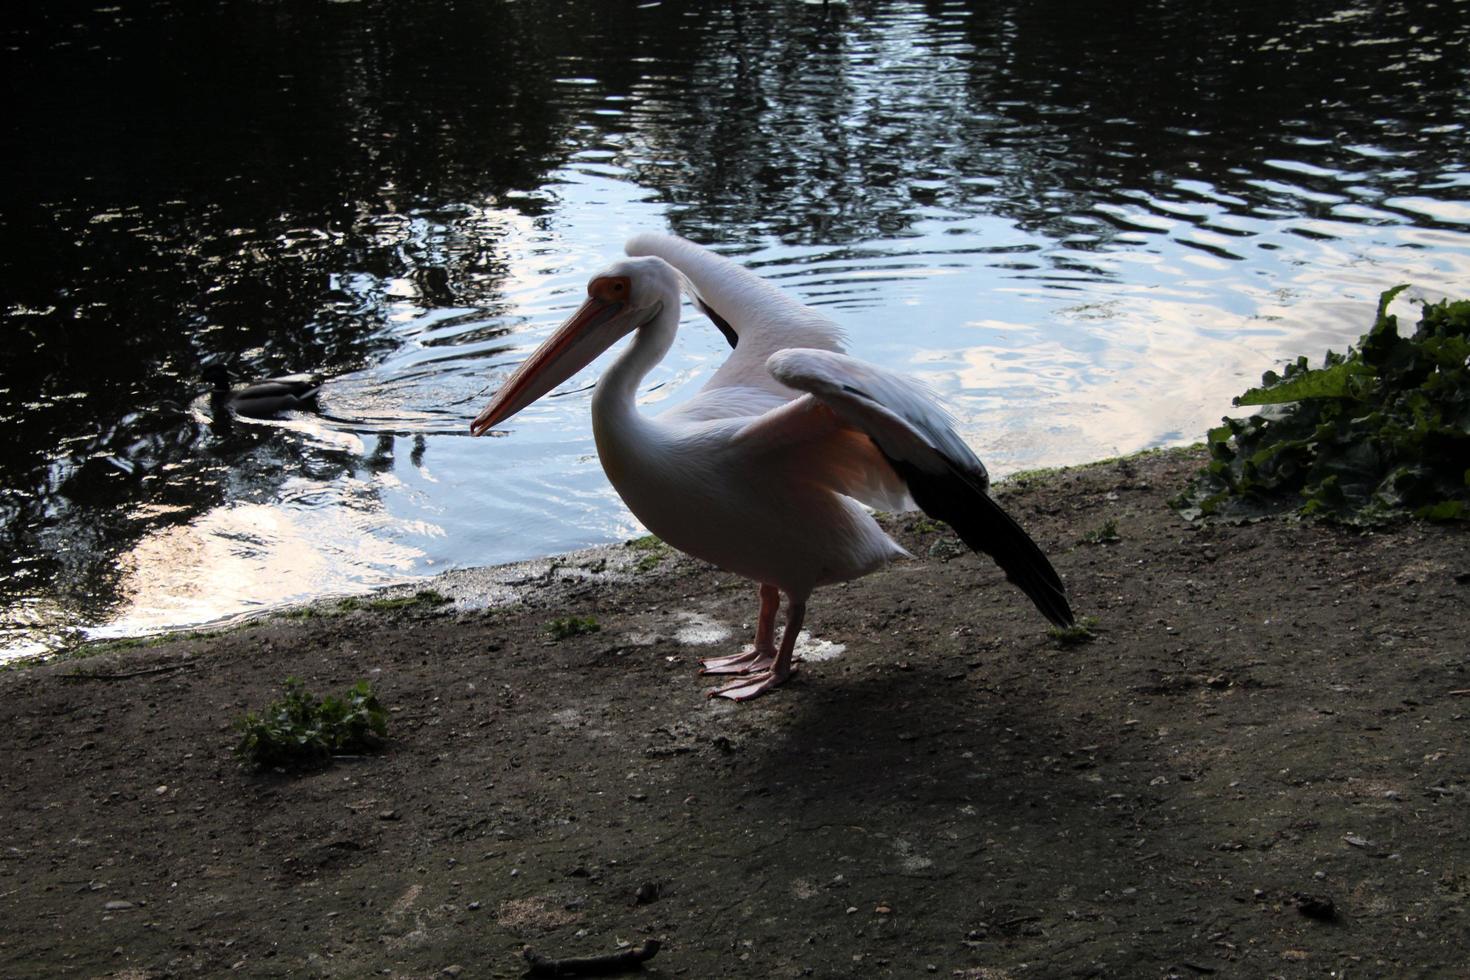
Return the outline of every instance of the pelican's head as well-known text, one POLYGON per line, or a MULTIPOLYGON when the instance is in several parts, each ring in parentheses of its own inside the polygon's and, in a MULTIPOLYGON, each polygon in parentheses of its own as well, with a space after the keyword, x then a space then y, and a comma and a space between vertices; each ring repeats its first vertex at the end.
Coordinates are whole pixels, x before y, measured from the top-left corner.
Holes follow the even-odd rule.
POLYGON ((575 374, 621 338, 658 318, 665 309, 678 310, 681 283, 677 272, 664 261, 652 256, 621 260, 591 278, 587 288, 588 298, 513 374, 488 405, 471 424, 471 433, 477 436, 508 419, 575 374))

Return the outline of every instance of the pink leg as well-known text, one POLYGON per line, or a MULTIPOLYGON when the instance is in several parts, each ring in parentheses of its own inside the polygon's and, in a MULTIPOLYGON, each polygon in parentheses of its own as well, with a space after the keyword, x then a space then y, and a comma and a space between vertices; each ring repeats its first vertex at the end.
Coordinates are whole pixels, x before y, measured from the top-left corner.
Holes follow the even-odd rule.
POLYGON ((778 654, 774 639, 776 617, 780 601, 780 592, 775 586, 762 584, 759 589, 760 605, 757 633, 753 650, 732 655, 705 659, 701 661, 701 674, 745 674, 769 669, 776 659, 778 654))
POLYGON ((788 596, 789 602, 787 616, 780 649, 773 663, 766 669, 751 674, 724 687, 710 690, 708 696, 713 697, 718 696, 737 701, 745 701, 756 697, 784 682, 794 672, 793 661, 794 646, 804 617, 806 599, 788 596))

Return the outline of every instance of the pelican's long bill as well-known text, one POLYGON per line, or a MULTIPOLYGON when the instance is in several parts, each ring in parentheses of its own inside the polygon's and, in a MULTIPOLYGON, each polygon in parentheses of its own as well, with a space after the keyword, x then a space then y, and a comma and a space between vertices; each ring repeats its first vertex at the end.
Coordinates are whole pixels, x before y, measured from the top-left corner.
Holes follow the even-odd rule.
POLYGON ((594 294, 521 365, 470 426, 472 435, 479 436, 517 413, 574 375, 615 342, 623 333, 617 322, 626 304, 594 294))

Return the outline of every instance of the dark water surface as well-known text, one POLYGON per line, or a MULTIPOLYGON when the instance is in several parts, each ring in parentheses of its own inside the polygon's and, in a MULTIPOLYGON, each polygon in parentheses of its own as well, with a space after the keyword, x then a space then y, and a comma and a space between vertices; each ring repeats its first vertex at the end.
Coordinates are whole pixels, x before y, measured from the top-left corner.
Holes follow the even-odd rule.
MULTIPOLYGON (((3 656, 58 644, 82 627, 107 635, 204 622, 298 599, 625 537, 638 530, 602 477, 592 448, 586 402, 595 367, 494 441, 465 438, 467 421, 528 349, 575 304, 585 282, 633 230, 665 228, 724 248, 845 323, 855 353, 921 375, 948 399, 966 436, 999 473, 1194 439, 1228 407, 1228 397, 1281 359, 1355 339, 1380 289, 1408 280, 1424 298, 1470 291, 1470 2, 843 3, 264 2, 29 3, 0 24, 7 109, 0 124, 0 300, 5 344, 0 373, 3 656), (274 423, 211 423, 199 367, 222 358, 245 376, 308 370, 331 374, 316 415, 274 423)), ((719 334, 697 325, 649 381, 647 403, 678 399, 722 357, 719 334)))

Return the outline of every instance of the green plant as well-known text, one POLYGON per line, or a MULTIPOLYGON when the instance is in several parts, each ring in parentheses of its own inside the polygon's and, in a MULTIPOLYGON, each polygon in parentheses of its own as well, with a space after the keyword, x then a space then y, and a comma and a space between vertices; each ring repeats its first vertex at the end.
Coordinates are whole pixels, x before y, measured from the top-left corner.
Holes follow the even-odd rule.
POLYGON ((641 554, 635 563, 635 569, 641 572, 648 571, 659 565, 670 552, 669 546, 664 542, 652 534, 627 541, 624 546, 641 554))
POLYGON ((558 641, 572 637, 597 632, 602 628, 594 617, 571 617, 554 619, 547 624, 546 631, 554 640, 558 641))
POLYGON ((1073 646, 1090 642, 1095 639, 1097 635, 1094 629, 1099 623, 1095 617, 1082 617, 1071 627, 1050 627, 1047 634, 1061 646, 1073 646))
POLYGON ((332 756, 381 749, 387 736, 387 714, 367 681, 360 681, 346 692, 343 698, 318 698, 308 691, 301 680, 291 677, 286 679, 284 698, 271 704, 259 714, 247 713, 237 724, 242 736, 234 749, 243 761, 261 767, 303 768, 328 764, 332 756))
POLYGON ((1187 517, 1251 518, 1293 507, 1301 514, 1366 525, 1407 515, 1436 520, 1470 520, 1470 300, 1424 305, 1417 329, 1411 337, 1399 336, 1397 318, 1386 311, 1404 285, 1382 293, 1374 327, 1343 355, 1329 351, 1321 368, 1312 369, 1304 356, 1278 374, 1267 371, 1261 387, 1249 390, 1234 402, 1262 410, 1244 419, 1227 418, 1207 436, 1211 463, 1173 503, 1187 517))
POLYGON ((412 595, 388 597, 368 597, 348 596, 332 602, 296 608, 278 614, 281 618, 306 620, 339 616, 356 611, 387 612, 431 612, 440 606, 452 602, 451 598, 431 589, 417 591, 412 595))
POLYGON ((1103 545, 1112 544, 1122 541, 1117 529, 1117 522, 1116 518, 1110 518, 1097 528, 1084 534, 1080 539, 1080 543, 1092 545, 1103 545))

